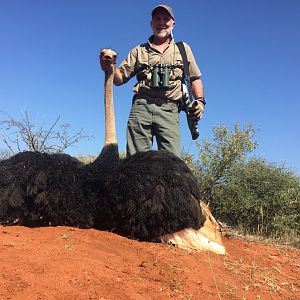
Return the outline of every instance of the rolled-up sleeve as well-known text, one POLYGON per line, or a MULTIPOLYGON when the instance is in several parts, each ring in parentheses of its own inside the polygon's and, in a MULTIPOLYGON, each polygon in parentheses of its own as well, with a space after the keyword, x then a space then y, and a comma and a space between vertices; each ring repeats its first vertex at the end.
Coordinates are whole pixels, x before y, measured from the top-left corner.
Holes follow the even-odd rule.
POLYGON ((202 75, 200 70, 197 64, 191 49, 189 45, 185 43, 184 44, 186 50, 187 56, 187 58, 189 62, 189 67, 190 77, 193 78, 198 78, 202 75))
POLYGON ((128 82, 134 75, 135 77, 135 72, 137 60, 137 48, 135 48, 131 50, 128 55, 122 62, 118 68, 122 74, 123 80, 124 83, 128 82))

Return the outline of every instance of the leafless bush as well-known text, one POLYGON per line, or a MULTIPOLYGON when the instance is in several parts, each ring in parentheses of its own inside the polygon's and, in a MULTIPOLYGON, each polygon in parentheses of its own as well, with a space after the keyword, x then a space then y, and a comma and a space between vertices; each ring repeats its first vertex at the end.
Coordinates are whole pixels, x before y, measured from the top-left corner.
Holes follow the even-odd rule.
POLYGON ((43 124, 38 126, 31 122, 31 121, 26 110, 19 121, 7 114, 2 112, 6 119, 0 121, 0 139, 2 142, 5 149, 0 149, 0 159, 6 158, 19 152, 28 150, 29 151, 49 153, 61 153, 71 146, 77 143, 84 138, 92 138, 84 134, 83 129, 82 129, 71 136, 69 132, 70 126, 69 124, 63 124, 59 125, 60 115, 55 121, 49 129, 45 129, 43 124))

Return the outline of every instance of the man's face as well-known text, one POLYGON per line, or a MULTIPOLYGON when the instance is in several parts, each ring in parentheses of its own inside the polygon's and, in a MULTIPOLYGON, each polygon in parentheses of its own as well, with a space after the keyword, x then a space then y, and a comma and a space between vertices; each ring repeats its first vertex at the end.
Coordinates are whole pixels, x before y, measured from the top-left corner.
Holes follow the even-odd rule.
POLYGON ((160 38, 163 38, 169 36, 172 32, 175 23, 171 16, 163 9, 158 9, 153 16, 151 23, 152 30, 154 35, 160 38))

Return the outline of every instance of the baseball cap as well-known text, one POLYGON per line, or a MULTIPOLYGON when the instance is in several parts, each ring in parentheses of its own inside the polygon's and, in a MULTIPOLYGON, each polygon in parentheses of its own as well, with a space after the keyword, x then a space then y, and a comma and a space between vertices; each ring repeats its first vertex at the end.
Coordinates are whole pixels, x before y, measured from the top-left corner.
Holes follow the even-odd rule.
POLYGON ((174 15, 173 11, 171 7, 165 4, 160 4, 162 5, 158 5, 154 7, 151 14, 153 18, 153 16, 156 10, 159 10, 157 9, 161 8, 167 11, 174 21, 174 15))

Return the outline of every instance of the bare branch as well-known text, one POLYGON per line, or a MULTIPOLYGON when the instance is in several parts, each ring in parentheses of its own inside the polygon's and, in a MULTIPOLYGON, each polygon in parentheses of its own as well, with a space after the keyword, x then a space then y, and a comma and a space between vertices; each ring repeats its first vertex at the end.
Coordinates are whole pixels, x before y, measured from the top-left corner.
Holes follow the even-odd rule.
POLYGON ((53 130, 57 127, 60 120, 60 115, 54 122, 49 129, 44 129, 43 123, 37 128, 31 121, 26 109, 21 119, 17 120, 5 113, 6 119, 0 121, 0 139, 8 150, 12 154, 26 150, 38 152, 53 153, 61 153, 68 148, 83 139, 92 137, 84 134, 82 129, 76 133, 72 135, 69 134, 70 124, 64 124, 60 125, 58 130, 53 130))
MULTIPOLYGON (((58 116, 58 117, 54 123, 48 131, 43 139, 41 144, 41 148, 43 148, 45 143, 48 139, 53 129, 57 124, 60 118, 60 116, 58 116)), ((42 131, 41 129, 40 133, 42 131)), ((41 137, 41 134, 40 135, 41 137)))

